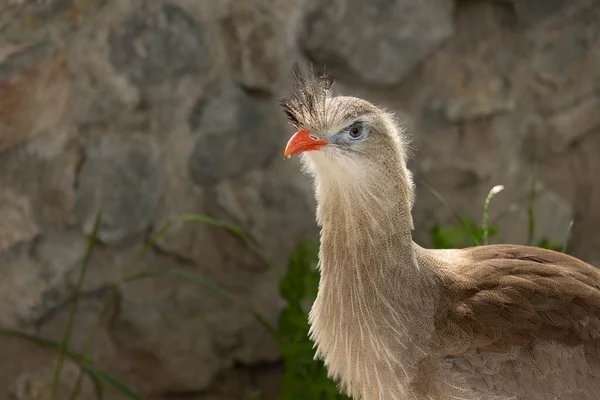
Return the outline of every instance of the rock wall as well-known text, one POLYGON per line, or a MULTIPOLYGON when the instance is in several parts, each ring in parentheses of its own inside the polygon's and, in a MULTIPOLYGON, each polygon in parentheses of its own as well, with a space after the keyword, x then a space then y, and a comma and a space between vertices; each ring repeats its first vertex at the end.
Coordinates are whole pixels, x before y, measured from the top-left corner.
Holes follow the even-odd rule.
MULTIPOLYGON (((100 365, 147 396, 210 399, 240 398, 247 388, 277 381, 270 365, 278 360, 274 344, 244 308, 251 307, 275 322, 280 305, 276 277, 241 240, 222 228, 187 221, 156 241, 157 246, 131 265, 144 241, 177 215, 200 213, 224 219, 243 227, 272 262, 281 267, 299 239, 316 234, 311 186, 294 159, 283 162, 280 155, 292 131, 275 101, 291 91, 286 75, 294 61, 326 67, 338 81, 338 91, 363 96, 400 114, 414 136, 412 165, 418 190, 414 213, 416 241, 428 245, 430 228, 437 223, 454 223, 450 212, 427 187, 438 191, 452 209, 478 220, 489 188, 502 183, 507 189, 493 201, 493 215, 501 215, 499 240, 522 243, 527 235, 527 208, 534 165, 538 165, 535 237, 562 243, 570 220, 574 220, 570 253, 600 266, 600 177, 600 3, 590 0, 493 1, 489 0, 336 0, 332 2, 275 0, 1 0, 0 11, 0 326, 59 340, 63 335, 73 292, 98 211, 102 209, 96 248, 90 263, 73 336, 73 349, 84 351, 100 315, 107 322, 97 334, 93 354, 100 365), (237 295, 237 303, 176 276, 140 280, 111 289, 126 273, 163 272, 171 268, 201 275, 237 295)), ((0 339, 0 370, 0 398, 33 399, 51 380, 56 357, 21 341, 0 339)), ((72 385, 78 373, 72 364, 66 364, 65 386, 72 385)), ((83 395, 92 395, 87 381, 83 395)))

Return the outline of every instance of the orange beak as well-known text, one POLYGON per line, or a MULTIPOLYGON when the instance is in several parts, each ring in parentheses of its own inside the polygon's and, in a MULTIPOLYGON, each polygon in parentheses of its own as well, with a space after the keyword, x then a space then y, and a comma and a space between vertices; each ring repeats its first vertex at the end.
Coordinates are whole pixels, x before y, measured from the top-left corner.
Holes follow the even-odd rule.
POLYGON ((306 130, 302 129, 296 133, 292 136, 288 142, 284 152, 284 158, 289 158, 293 154, 294 154, 306 151, 318 150, 322 147, 328 144, 328 142, 323 140, 314 140, 309 134, 306 130))

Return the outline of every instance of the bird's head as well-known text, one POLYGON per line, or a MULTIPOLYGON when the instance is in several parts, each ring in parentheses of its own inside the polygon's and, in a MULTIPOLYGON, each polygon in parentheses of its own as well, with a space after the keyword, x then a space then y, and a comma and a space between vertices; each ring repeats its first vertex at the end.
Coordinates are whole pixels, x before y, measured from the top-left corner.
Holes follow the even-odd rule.
POLYGON ((345 191, 355 187, 363 191, 368 184, 371 189, 389 187, 389 181, 402 181, 412 189, 412 181, 410 173, 406 168, 406 151, 407 145, 406 134, 396 122, 392 114, 360 98, 345 96, 336 96, 333 91, 333 82, 326 76, 304 76, 296 65, 291 75, 296 89, 293 96, 280 101, 290 121, 298 131, 290 138, 284 153, 285 158, 299 152, 307 171, 315 177, 319 185, 326 186, 343 186, 345 191))

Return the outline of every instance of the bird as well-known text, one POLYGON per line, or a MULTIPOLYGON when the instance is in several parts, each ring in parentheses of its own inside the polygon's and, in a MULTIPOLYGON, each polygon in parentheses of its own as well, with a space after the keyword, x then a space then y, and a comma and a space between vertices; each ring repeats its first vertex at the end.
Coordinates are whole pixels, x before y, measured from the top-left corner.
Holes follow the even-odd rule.
POLYGON ((304 173, 311 178, 316 202, 316 221, 320 229, 318 263, 320 274, 318 293, 309 312, 310 336, 315 346, 315 358, 323 360, 329 376, 347 396, 359 400, 438 399, 498 400, 600 399, 600 271, 584 261, 560 252, 522 245, 494 244, 455 249, 429 249, 414 243, 412 210, 415 199, 415 184, 406 163, 412 149, 408 133, 394 113, 361 98, 335 94, 333 79, 325 73, 303 72, 296 64, 290 74, 294 92, 278 101, 296 131, 286 144, 284 159, 297 153, 304 173))

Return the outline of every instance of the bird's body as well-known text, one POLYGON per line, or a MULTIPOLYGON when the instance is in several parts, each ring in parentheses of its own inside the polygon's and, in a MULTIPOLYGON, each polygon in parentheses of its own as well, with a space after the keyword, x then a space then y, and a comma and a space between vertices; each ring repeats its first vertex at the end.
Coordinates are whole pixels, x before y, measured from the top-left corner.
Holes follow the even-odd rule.
POLYGON ((282 103, 290 119, 300 130, 289 142, 286 154, 304 151, 305 168, 314 178, 317 203, 317 220, 321 228, 320 266, 321 274, 318 296, 310 312, 311 336, 316 344, 318 357, 324 360, 330 374, 353 399, 370 400, 419 399, 600 399, 600 271, 578 259, 556 252, 525 246, 495 245, 456 250, 428 250, 413 243, 411 211, 414 197, 412 177, 406 166, 405 139, 391 115, 362 100, 349 97, 334 97, 326 80, 308 80, 296 72, 297 96, 282 103))

